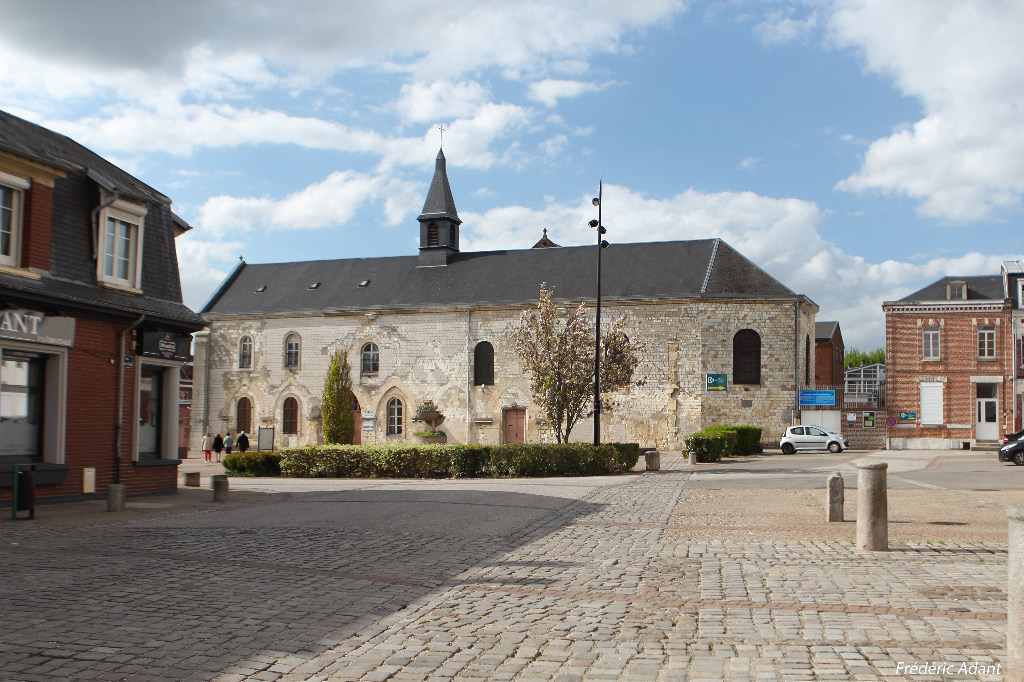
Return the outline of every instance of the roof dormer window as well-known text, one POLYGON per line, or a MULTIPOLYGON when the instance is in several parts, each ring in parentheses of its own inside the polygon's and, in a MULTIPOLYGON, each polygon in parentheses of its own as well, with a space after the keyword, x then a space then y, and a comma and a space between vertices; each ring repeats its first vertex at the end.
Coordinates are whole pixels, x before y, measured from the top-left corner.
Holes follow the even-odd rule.
POLYGON ((100 215, 100 250, 97 265, 97 279, 99 283, 128 288, 138 293, 141 289, 142 250, 144 223, 147 210, 146 205, 119 199, 103 209, 100 215))
POLYGON ((959 281, 955 281, 947 284, 947 300, 967 300, 967 286, 965 282, 959 281))

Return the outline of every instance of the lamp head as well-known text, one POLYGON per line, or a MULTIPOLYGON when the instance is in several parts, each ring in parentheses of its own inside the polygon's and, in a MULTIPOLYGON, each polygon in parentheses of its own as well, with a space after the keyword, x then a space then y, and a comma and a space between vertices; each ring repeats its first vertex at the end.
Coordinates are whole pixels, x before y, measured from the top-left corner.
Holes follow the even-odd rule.
POLYGON ((591 228, 595 228, 599 226, 599 221, 595 219, 591 220, 588 223, 591 228))
POLYGON ((608 241, 602 239, 601 244, 601 248, 603 249, 607 249, 610 245, 608 241))
POLYGON ((594 207, 602 205, 601 204, 600 198, 596 198, 596 197, 592 199, 592 203, 594 207))

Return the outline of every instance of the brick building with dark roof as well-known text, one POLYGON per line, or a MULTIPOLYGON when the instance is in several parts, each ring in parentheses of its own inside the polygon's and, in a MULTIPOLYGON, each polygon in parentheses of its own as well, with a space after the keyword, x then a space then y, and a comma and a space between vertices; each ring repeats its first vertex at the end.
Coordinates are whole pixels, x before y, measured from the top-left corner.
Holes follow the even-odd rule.
POLYGON ((969 448, 980 442, 996 442, 1004 434, 1014 429, 1014 392, 1012 302, 1004 290, 1004 279, 999 276, 972 276, 968 277, 945 277, 901 299, 883 303, 886 320, 887 397, 889 413, 899 419, 890 433, 890 447, 894 449, 915 448, 969 448))
POLYGON ((0 111, 0 375, 0 497, 10 496, 13 464, 33 469, 38 495, 64 497, 104 492, 110 483, 124 484, 129 494, 176 490, 178 373, 182 362, 189 360, 191 333, 202 327, 202 319, 183 305, 174 239, 190 227, 172 213, 170 199, 69 138, 0 111))
MULTIPOLYGON (((594 306, 596 247, 559 247, 545 235, 533 249, 462 252, 459 247, 460 221, 448 182, 444 154, 439 152, 433 179, 419 221, 420 246, 418 255, 262 264, 240 263, 201 311, 209 329, 196 336, 192 448, 204 432, 273 429, 277 446, 316 442, 320 435, 319 404, 330 355, 341 349, 348 354, 362 427, 360 437, 380 442, 407 441, 416 430, 414 405, 432 399, 446 416, 442 429, 451 443, 494 443, 553 438, 535 404, 508 335, 523 311, 536 306, 541 283, 546 283, 558 304, 594 306)), ((605 396, 601 439, 638 441, 645 445, 678 447, 686 436, 713 422, 761 425, 769 441, 797 417, 797 390, 813 384, 811 351, 817 305, 778 281, 720 239, 615 245, 602 252, 602 308, 606 321, 625 314, 629 320, 627 334, 644 336, 648 349, 629 389, 605 396), (727 391, 706 391, 709 374, 727 375, 727 391)), ((589 418, 575 429, 574 438, 590 440, 594 428, 589 418)))

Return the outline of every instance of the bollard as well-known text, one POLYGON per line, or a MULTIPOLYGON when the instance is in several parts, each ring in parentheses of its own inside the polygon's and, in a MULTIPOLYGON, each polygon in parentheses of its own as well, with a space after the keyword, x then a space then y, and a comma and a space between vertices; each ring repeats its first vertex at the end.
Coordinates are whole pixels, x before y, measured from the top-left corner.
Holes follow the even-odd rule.
POLYGON ((122 484, 112 484, 108 486, 107 507, 107 512, 121 512, 125 511, 126 505, 126 486, 122 484))
POLYGON ((1008 513, 1009 523, 1007 581, 1008 591, 1006 636, 1007 658, 1006 682, 1024 682, 1024 506, 1009 507, 1008 513))
POLYGON ((697 453, 695 452, 689 452, 689 465, 696 465, 697 463, 697 453))
POLYGON ((887 528, 887 463, 877 462, 875 463, 858 463, 857 542, 857 551, 888 551, 887 528))
POLYGON ((660 470, 660 453, 657 451, 651 451, 644 454, 647 471, 656 471, 660 470))
POLYGON ((211 485, 213 489, 213 501, 228 501, 229 484, 227 475, 223 474, 219 474, 211 476, 211 485))
POLYGON ((844 522, 844 482, 841 473, 836 472, 827 479, 826 522, 844 522))
POLYGON ((200 487, 200 472, 185 472, 183 475, 184 485, 187 487, 200 487))

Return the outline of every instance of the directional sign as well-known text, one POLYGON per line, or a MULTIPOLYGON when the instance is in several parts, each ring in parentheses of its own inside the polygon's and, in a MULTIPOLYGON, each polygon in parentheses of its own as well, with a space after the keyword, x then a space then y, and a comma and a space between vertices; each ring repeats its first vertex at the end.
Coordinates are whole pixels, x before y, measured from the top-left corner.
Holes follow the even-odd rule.
POLYGON ((913 422, 917 420, 917 412, 899 412, 899 419, 902 421, 909 421, 913 422))
POLYGON ((706 391, 727 391, 727 374, 706 374, 706 391))

